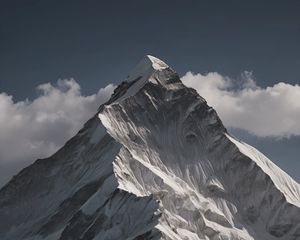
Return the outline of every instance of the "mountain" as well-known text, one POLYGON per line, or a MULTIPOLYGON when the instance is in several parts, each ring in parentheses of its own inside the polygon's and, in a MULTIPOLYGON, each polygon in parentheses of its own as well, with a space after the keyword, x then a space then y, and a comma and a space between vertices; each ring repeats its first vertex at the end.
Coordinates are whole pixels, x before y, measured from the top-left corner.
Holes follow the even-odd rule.
POLYGON ((52 156, 46 159, 40 159, 13 177, 11 181, 0 190, 0 240, 7 240, 133 240, 144 240, 157 239, 180 240, 218 239, 227 240, 300 240, 300 185, 257 150, 229 134, 216 113, 196 91, 183 85, 178 75, 166 64, 160 60, 147 55, 115 90, 109 101, 99 107, 98 111, 83 127, 80 131, 52 156))

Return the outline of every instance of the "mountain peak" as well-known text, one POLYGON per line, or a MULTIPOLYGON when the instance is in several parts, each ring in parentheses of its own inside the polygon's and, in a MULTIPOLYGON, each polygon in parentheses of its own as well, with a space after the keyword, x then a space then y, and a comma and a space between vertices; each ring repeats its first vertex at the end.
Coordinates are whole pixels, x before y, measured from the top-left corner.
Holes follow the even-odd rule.
POLYGON ((166 63, 159 59, 155 57, 150 55, 147 55, 143 57, 138 63, 130 72, 128 78, 128 80, 134 80, 139 77, 144 77, 148 78, 154 72, 158 70, 162 70, 168 68, 170 67, 166 64, 166 63))
POLYGON ((170 67, 167 64, 158 58, 155 57, 151 55, 146 55, 142 61, 150 61, 150 63, 153 69, 158 70, 164 69, 170 67))
POLYGON ((98 115, 94 115, 75 136, 66 143, 57 153, 46 159, 39 160, 16 175, 0 192, 0 240, 66 240, 93 239, 104 240, 108 239, 181 240, 219 239, 244 240, 297 240, 300 235, 300 186, 261 153, 252 147, 230 136, 216 113, 197 92, 181 83, 178 74, 162 61, 154 57, 147 55, 140 61, 127 78, 115 90, 110 100, 99 108, 98 115))
POLYGON ((145 55, 138 63, 130 72, 125 81, 120 84, 116 89, 114 94, 109 102, 118 102, 127 97, 135 95, 148 81, 155 82, 158 80, 155 76, 158 72, 166 72, 171 73, 169 72, 175 73, 166 63, 159 59, 155 57, 150 55, 145 55), (153 79, 156 78, 156 80, 153 79))

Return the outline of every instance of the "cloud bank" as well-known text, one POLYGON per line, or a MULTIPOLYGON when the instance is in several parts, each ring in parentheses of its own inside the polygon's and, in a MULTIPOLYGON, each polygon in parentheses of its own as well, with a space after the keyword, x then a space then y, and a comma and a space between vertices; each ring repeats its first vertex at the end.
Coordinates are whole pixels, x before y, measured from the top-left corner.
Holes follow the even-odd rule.
POLYGON ((21 166, 22 167, 38 158, 46 157, 52 154, 80 129, 85 122, 95 114, 99 105, 109 98, 114 88, 112 84, 100 89, 97 94, 86 96, 82 96, 79 84, 72 79, 68 80, 59 80, 55 86, 48 83, 37 86, 39 96, 32 101, 24 101, 14 102, 12 97, 5 93, 0 93, 0 182, 7 180, 8 176, 21 166))
POLYGON ((198 93, 207 100, 208 104, 215 108, 226 127, 243 129, 254 135, 261 137, 287 137, 300 135, 300 86, 281 82, 270 87, 262 88, 257 85, 253 77, 251 72, 244 72, 239 80, 234 80, 214 72, 203 75, 199 73, 195 74, 191 72, 187 72, 182 78, 184 84, 197 90, 198 93))

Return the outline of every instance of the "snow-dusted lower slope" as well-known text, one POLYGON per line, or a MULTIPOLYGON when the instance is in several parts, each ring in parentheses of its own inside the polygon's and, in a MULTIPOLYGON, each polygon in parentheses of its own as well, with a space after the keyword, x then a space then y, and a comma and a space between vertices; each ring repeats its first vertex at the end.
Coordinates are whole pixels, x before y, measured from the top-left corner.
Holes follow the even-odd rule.
POLYGON ((38 160, 15 176, 0 192, 0 239, 7 240, 27 239, 72 240, 82 239, 87 240, 122 240, 165 239, 177 240, 224 239, 300 240, 300 186, 262 154, 255 149, 229 135, 215 112, 196 91, 183 85, 175 72, 160 60, 150 56, 146 56, 115 91, 110 100, 99 108, 99 112, 86 123, 82 130, 54 155, 48 159, 38 160))

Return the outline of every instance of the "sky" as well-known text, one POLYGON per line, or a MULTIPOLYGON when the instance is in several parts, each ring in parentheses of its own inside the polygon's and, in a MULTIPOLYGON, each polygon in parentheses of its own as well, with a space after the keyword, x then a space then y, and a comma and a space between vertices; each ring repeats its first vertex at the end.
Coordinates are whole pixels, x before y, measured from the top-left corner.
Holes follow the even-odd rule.
POLYGON ((161 59, 177 71, 186 85, 193 87, 216 109, 224 123, 233 134, 255 146, 300 183, 300 88, 300 2, 296 0, 233 1, 167 0, 138 1, 54 0, 0 0, 0 186, 21 169, 36 159, 48 156, 62 146, 66 140, 76 133, 87 119, 93 115, 99 105, 108 98, 116 85, 126 78, 127 74, 144 55, 151 54, 161 59))

